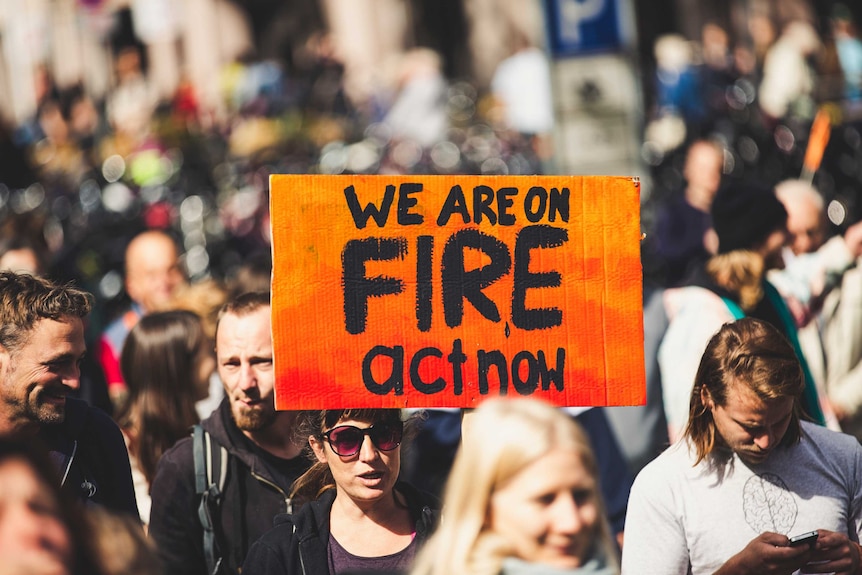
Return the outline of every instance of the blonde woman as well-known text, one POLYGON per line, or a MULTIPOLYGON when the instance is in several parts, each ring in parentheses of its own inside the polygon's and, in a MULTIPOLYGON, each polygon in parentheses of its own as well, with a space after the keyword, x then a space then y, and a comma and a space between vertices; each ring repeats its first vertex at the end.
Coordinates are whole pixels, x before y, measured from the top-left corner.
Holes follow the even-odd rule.
POLYGON ((570 417, 555 407, 534 399, 488 399, 468 418, 461 447, 456 457, 445 491, 441 525, 418 557, 411 575, 514 575, 548 573, 615 575, 619 573, 617 555, 606 521, 598 483, 596 463, 586 435, 570 417))

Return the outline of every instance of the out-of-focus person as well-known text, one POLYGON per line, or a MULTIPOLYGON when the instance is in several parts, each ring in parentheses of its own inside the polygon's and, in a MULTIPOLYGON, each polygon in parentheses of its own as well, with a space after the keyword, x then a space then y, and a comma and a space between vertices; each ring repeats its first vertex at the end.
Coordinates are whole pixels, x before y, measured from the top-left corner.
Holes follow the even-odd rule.
POLYGON ((826 217, 823 197, 812 185, 802 180, 791 180, 784 181, 775 186, 776 195, 785 207, 788 213, 787 227, 788 231, 788 244, 785 251, 785 263, 793 257, 817 251, 824 243, 826 239, 826 217))
POLYGON ((532 44, 527 34, 521 30, 513 29, 511 36, 512 47, 511 54, 498 64, 491 80, 490 90, 495 100, 501 104, 503 125, 506 129, 511 130, 530 140, 532 146, 542 159, 548 159, 544 151, 549 150, 551 135, 554 125, 554 109, 551 91, 552 82, 550 66, 547 55, 538 47, 532 44))
POLYGON ((0 439, 0 572, 4 575, 97 575, 95 555, 87 539, 84 514, 60 489, 56 470, 41 444, 0 439))
POLYGON ((115 133, 114 141, 109 144, 110 152, 126 156, 135 150, 149 132, 149 125, 157 103, 157 98, 143 71, 140 50, 135 46, 124 46, 119 51, 115 60, 117 83, 106 103, 106 114, 115 133))
POLYGON ((0 271, 5 270, 21 273, 28 273, 32 275, 40 275, 44 273, 46 265, 43 252, 34 242, 22 237, 7 237, 0 240, 0 271))
POLYGON ((447 82, 443 75, 441 58, 438 53, 428 48, 414 48, 403 55, 403 60, 399 66, 396 97, 382 121, 391 129, 394 140, 405 140, 414 142, 425 149, 446 138, 448 119, 446 108, 446 96, 447 82))
POLYGON ((135 236, 125 249, 125 289, 131 301, 130 308, 109 324, 103 333, 99 343, 98 356, 104 372, 110 397, 116 409, 121 407, 127 395, 126 385, 120 369, 119 360, 123 345, 130 330, 144 314, 154 311, 168 302, 177 288, 185 283, 185 277, 181 268, 176 243, 170 235, 160 230, 147 230, 135 236))
POLYGON ((147 538, 139 523, 131 518, 94 507, 87 510, 87 538, 91 541, 96 562, 99 567, 99 575, 167 575, 160 562, 153 542, 147 538))
POLYGON ((84 321, 91 309, 92 295, 68 285, 59 285, 31 275, 0 271, 0 437, 30 440, 40 439, 48 446, 65 488, 76 500, 104 505, 113 510, 138 516, 127 451, 120 430, 110 417, 102 411, 70 396, 80 385, 80 365, 85 354, 84 321))
POLYGON ((596 463, 588 441, 581 429, 570 417, 555 407, 534 399, 488 399, 465 419, 463 439, 445 490, 441 524, 418 557, 411 575, 445 575, 456 573, 468 575, 573 574, 611 575, 619 572, 616 550, 606 521, 598 483, 596 463))
POLYGON ((157 464, 162 455, 180 439, 187 436, 190 428, 199 421, 194 404, 207 395, 209 378, 215 368, 211 340, 204 334, 201 320, 196 314, 182 309, 145 315, 132 329, 127 338, 121 356, 121 368, 129 390, 128 400, 117 418, 127 443, 141 521, 148 525, 151 505, 150 486, 156 471, 157 464))
MULTIPOLYGON (((201 320, 204 334, 211 348, 215 341, 216 327, 218 320, 218 313, 228 299, 228 290, 222 283, 210 278, 201 280, 188 284, 181 284, 174 292, 169 302, 158 307, 162 310, 185 310, 195 313, 201 320)), ((216 371, 212 369, 206 395, 195 403, 195 408, 201 420, 208 417, 219 405, 224 397, 224 389, 216 371)))
POLYGON ((635 480, 629 502, 622 562, 622 573, 634 575, 689 575, 760 574, 826 573, 859 574, 861 549, 858 542, 862 529, 862 446, 853 438, 803 420, 800 409, 805 377, 795 349, 772 324, 750 317, 723 325, 710 340, 702 356, 690 398, 690 415, 682 439, 645 467, 635 480), (788 538, 813 531, 817 533, 816 542, 793 546, 788 538))
POLYGON ((758 91, 760 108, 773 122, 786 117, 809 119, 814 117, 814 105, 813 96, 815 85, 814 70, 808 62, 809 58, 821 48, 821 42, 818 34, 811 24, 803 21, 792 21, 785 26, 779 38, 767 51, 763 66, 763 77, 758 91))
MULTIPOLYGON (((778 269, 784 278, 796 277, 807 285, 807 297, 801 297, 793 305, 810 307, 824 287, 818 276, 794 262, 784 270, 783 249, 787 241, 787 211, 777 197, 773 188, 756 182, 734 181, 723 187, 717 194, 712 207, 713 225, 719 239, 719 252, 693 271, 682 287, 664 291, 664 303, 670 322, 658 351, 662 382, 662 392, 671 440, 678 439, 688 416, 687 407, 699 357, 710 338, 724 323, 747 316, 763 319, 780 329, 796 348, 801 357, 806 378, 806 388, 801 406, 807 415, 823 425, 830 422, 821 404, 821 396, 799 344, 797 315, 773 281, 778 269)), ((844 239, 853 254, 862 252, 862 227, 849 229, 844 239)))
POLYGON ((687 151, 683 173, 686 183, 683 193, 671 199, 658 210, 653 239, 649 240, 664 272, 664 285, 671 286, 679 285, 690 270, 690 266, 701 263, 717 252, 717 238, 713 229, 710 211, 713 200, 720 186, 723 170, 723 149, 717 144, 707 140, 696 140, 687 151))
POLYGON ((408 484, 398 481, 404 425, 398 409, 350 409, 303 412, 298 432, 305 436, 315 463, 293 486, 293 497, 309 501, 297 513, 277 517, 275 527, 252 546, 243 566, 243 572, 270 575, 334 574, 352 572, 405 572, 412 564, 417 551, 429 535, 436 521, 432 502, 408 484))
POLYGON ((651 135, 650 140, 657 142, 660 149, 667 151, 675 148, 698 132, 698 128, 706 117, 706 103, 703 97, 703 89, 700 71, 695 64, 695 56, 691 42, 679 34, 666 34, 657 38, 653 48, 656 64, 654 80, 656 108, 651 114, 652 119, 647 129, 651 135))
MULTIPOLYGON (((859 223, 849 226, 843 236, 837 235, 826 240, 826 217, 823 198, 815 188, 806 182, 798 180, 788 180, 776 186, 776 193, 788 211, 788 229, 791 240, 789 247, 785 252, 785 260, 806 271, 807 276, 815 276, 823 291, 815 309, 804 308, 795 314, 800 325, 799 336, 801 347, 815 379, 828 401, 829 407, 837 417, 842 430, 862 439, 862 273, 853 247, 862 228, 859 223)), ((793 301, 809 297, 807 282, 771 273, 770 278, 794 309, 793 301)))
POLYGON ((862 101, 862 41, 859 37, 857 27, 854 21, 853 14, 847 5, 840 3, 835 3, 832 9, 830 20, 837 53, 842 74, 844 78, 844 97, 848 102, 857 105, 862 101))

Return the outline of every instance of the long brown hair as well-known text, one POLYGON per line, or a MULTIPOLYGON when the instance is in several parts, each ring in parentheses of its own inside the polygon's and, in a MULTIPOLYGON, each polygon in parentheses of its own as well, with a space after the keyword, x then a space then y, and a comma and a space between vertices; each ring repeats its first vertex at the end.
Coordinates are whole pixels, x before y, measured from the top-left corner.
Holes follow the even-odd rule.
POLYGON ((130 451, 137 458, 146 480, 151 483, 160 456, 177 441, 188 434, 190 427, 199 421, 195 408, 199 383, 199 350, 205 342, 201 320, 196 314, 182 309, 145 315, 131 331, 125 342, 121 357, 121 369, 129 390, 129 398, 117 419, 130 438, 130 451))
POLYGON ((703 401, 702 390, 706 390, 714 403, 720 406, 726 405, 730 386, 734 383, 746 385, 764 402, 790 397, 794 399, 790 425, 779 445, 789 445, 798 441, 801 435, 800 419, 801 413, 800 400, 804 387, 804 377, 801 365, 790 343, 775 327, 766 322, 752 318, 744 318, 737 321, 725 324, 710 340, 702 357, 695 379, 690 401, 690 411, 688 423, 684 433, 696 451, 696 465, 708 457, 713 451, 718 439, 712 412, 703 401))

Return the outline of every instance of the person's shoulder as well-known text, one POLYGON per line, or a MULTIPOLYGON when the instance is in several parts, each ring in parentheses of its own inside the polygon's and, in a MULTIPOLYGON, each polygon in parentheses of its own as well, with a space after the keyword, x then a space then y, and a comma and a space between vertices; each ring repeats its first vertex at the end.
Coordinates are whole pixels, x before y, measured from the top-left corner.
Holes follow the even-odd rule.
POLYGON ((670 446, 646 465, 636 476, 635 483, 641 485, 668 485, 673 477, 684 477, 693 467, 693 459, 688 442, 684 440, 680 440, 670 446))
POLYGON ((192 438, 188 436, 180 439, 162 455, 157 464, 156 471, 151 484, 151 494, 154 502, 165 500, 175 500, 179 496, 181 500, 186 495, 180 496, 180 492, 188 494, 194 492, 196 479, 194 465, 192 438))
POLYGON ((58 426, 69 438, 80 438, 84 436, 93 436, 97 439, 109 438, 122 441, 122 434, 116 422, 105 412, 101 409, 91 405, 82 399, 66 397, 65 418, 58 426))
POLYGON ((726 302, 716 293, 705 287, 694 285, 688 285, 679 287, 667 288, 662 295, 665 311, 671 323, 684 318, 698 325, 707 326, 710 332, 716 331, 722 323, 733 320, 733 315, 730 311, 726 302))
POLYGON ((168 463, 186 463, 191 464, 193 459, 193 437, 189 435, 180 439, 172 446, 168 450, 164 452, 161 459, 168 463))
POLYGON ((407 501, 408 506, 417 510, 420 510, 426 507, 433 510, 438 510, 442 507, 439 499, 425 490, 421 490, 409 483, 404 481, 399 481, 396 486, 396 489, 403 494, 407 501))
POLYGON ((122 340, 135 324, 142 314, 139 308, 135 306, 130 306, 109 322, 102 333, 102 338, 114 342, 119 338, 122 340))
POLYGON ((818 450, 849 454, 850 453, 862 452, 862 447, 856 437, 842 432, 831 430, 826 427, 802 420, 801 425, 803 442, 808 441, 816 445, 818 450))

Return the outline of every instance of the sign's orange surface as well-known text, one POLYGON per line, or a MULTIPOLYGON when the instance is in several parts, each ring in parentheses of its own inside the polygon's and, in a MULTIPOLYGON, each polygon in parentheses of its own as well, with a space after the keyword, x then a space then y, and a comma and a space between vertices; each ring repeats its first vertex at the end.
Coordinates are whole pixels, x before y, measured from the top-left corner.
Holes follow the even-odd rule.
POLYGON ((273 325, 277 409, 313 409, 355 407, 475 407, 483 398, 502 394, 539 396, 561 406, 634 405, 645 400, 638 182, 630 178, 554 176, 278 176, 271 176, 271 211, 273 234, 273 325))

